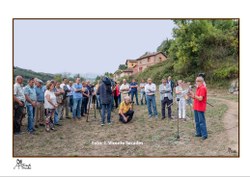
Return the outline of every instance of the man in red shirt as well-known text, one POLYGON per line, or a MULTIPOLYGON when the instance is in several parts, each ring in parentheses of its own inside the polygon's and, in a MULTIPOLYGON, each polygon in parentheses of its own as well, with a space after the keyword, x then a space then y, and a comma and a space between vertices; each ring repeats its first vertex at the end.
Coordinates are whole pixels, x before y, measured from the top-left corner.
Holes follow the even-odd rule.
POLYGON ((193 98, 194 100, 194 104, 193 108, 194 110, 194 114, 196 126, 196 137, 202 137, 203 140, 207 139, 208 136, 207 131, 205 116, 206 107, 207 97, 207 89, 204 85, 204 79, 201 77, 197 77, 196 80, 196 85, 197 87, 195 95, 192 91, 190 91, 189 96, 193 98))

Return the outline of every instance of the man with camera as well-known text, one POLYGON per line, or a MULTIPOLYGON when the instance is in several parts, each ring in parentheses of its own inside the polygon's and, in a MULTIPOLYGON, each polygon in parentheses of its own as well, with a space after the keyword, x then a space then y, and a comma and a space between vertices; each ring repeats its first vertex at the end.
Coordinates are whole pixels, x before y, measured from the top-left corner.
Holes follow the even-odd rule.
POLYGON ((125 124, 126 123, 130 122, 132 120, 134 112, 133 109, 133 103, 135 102, 131 102, 131 98, 129 96, 125 96, 127 97, 124 97, 124 101, 122 102, 121 102, 119 110, 119 120, 123 123, 125 124))
POLYGON ((102 83, 99 87, 97 91, 97 95, 100 95, 101 111, 102 120, 101 121, 101 126, 103 126, 105 125, 106 113, 107 111, 107 121, 110 126, 111 122, 111 112, 112 96, 111 81, 108 77, 104 77, 103 76, 102 83))
POLYGON ((161 109, 162 115, 162 120, 165 119, 165 109, 167 103, 168 113, 168 118, 171 119, 172 119, 171 116, 171 105, 173 102, 172 89, 170 84, 168 83, 167 83, 166 79, 162 79, 162 83, 159 87, 160 95, 161 104, 162 110, 161 109))

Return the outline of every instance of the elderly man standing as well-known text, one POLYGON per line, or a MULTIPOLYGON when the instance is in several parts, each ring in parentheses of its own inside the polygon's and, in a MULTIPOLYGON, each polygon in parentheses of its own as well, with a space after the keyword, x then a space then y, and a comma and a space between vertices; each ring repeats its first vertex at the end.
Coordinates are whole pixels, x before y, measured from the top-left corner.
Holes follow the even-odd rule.
POLYGON ((15 80, 14 89, 14 121, 13 119, 14 134, 17 135, 21 133, 21 120, 23 112, 25 100, 25 97, 23 89, 21 85, 23 81, 23 80, 22 76, 16 76, 15 80))
POLYGON ((44 116, 45 118, 44 111, 44 91, 42 85, 43 81, 42 81, 39 79, 36 80, 35 92, 36 90, 37 99, 37 103, 35 111, 35 128, 38 128, 38 123, 41 126, 45 126, 44 121, 44 116))
POLYGON ((123 101, 125 96, 128 96, 129 89, 129 85, 126 81, 126 79, 123 79, 123 83, 120 87, 121 99, 121 101, 123 101))
POLYGON ((61 85, 60 84, 60 88, 64 90, 63 101, 64 99, 63 104, 63 105, 65 112, 66 118, 70 119, 69 114, 69 110, 70 94, 71 94, 70 91, 70 86, 68 84, 68 80, 67 78, 63 78, 63 81, 61 85))
POLYGON ((28 84, 25 88, 24 92, 26 101, 26 104, 28 116, 28 125, 27 130, 30 134, 34 133, 35 129, 34 128, 34 122, 35 108, 37 104, 37 97, 36 92, 34 86, 34 78, 30 78, 32 79, 29 79, 28 84))
POLYGON ((162 115, 162 120, 166 118, 165 113, 165 109, 167 103, 168 111, 168 118, 171 119, 172 119, 171 116, 171 104, 173 103, 173 99, 171 85, 168 83, 167 83, 166 79, 162 79, 162 83, 159 87, 160 96, 162 111, 161 109, 162 115))
POLYGON ((148 118, 151 118, 152 116, 152 110, 151 105, 152 105, 155 118, 157 119, 158 118, 158 114, 156 104, 155 98, 156 86, 153 82, 152 84, 152 79, 150 78, 148 78, 147 82, 148 82, 145 86, 145 92, 147 96, 146 97, 147 101, 148 113, 148 118))
POLYGON ((204 79, 201 77, 197 77, 196 80, 196 85, 197 87, 195 95, 191 90, 188 95, 194 99, 194 105, 193 105, 195 121, 196 125, 196 137, 202 137, 202 141, 203 140, 207 139, 208 135, 207 130, 205 116, 206 107, 207 97, 207 89, 204 85, 204 79))
POLYGON ((80 78, 76 78, 76 83, 74 83, 72 87, 73 89, 73 120, 76 120, 76 116, 77 117, 79 121, 81 118, 81 113, 82 97, 82 84, 80 82, 80 78))

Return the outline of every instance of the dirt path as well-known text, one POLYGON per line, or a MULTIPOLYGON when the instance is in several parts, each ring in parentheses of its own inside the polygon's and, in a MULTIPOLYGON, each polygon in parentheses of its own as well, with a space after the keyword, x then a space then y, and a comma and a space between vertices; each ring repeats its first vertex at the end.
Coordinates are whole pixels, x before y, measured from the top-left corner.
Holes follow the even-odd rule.
POLYGON ((238 153, 238 102, 233 101, 221 98, 215 97, 212 98, 215 100, 221 101, 224 103, 228 106, 228 109, 225 113, 223 117, 223 121, 225 129, 225 133, 227 133, 229 142, 228 143, 228 147, 232 149, 232 150, 236 150, 238 153))

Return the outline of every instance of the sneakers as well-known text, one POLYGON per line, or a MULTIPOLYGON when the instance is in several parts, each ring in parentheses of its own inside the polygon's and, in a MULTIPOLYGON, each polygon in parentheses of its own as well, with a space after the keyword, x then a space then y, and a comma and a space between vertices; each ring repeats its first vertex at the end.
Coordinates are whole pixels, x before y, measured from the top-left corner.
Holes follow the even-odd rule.
POLYGON ((108 125, 112 125, 111 121, 110 123, 109 121, 108 125))
POLYGON ((101 126, 104 126, 106 124, 102 123, 101 126))
POLYGON ((149 120, 151 117, 152 119, 152 115, 148 115, 149 120))

